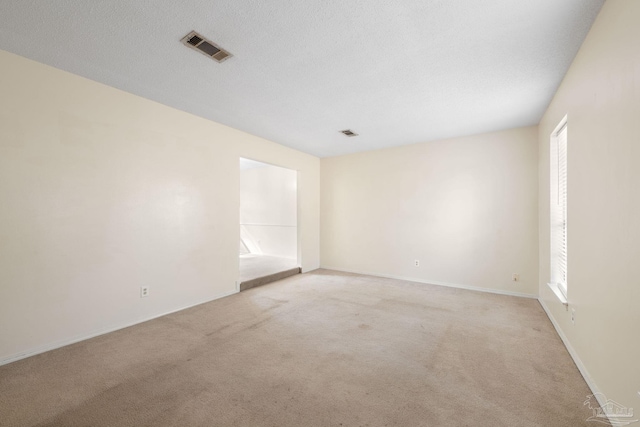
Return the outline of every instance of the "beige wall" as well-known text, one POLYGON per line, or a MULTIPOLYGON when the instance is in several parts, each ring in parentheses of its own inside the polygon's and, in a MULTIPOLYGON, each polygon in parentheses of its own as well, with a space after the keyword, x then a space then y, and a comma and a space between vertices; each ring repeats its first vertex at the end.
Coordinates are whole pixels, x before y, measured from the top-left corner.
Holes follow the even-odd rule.
POLYGON ((250 248, 252 253, 297 259, 297 171, 265 164, 264 167, 255 167, 241 170, 240 177, 240 212, 241 234, 247 243, 251 242, 250 248))
POLYGON ((238 158, 242 156, 298 170, 302 267, 306 272, 317 267, 322 236, 322 266, 511 293, 537 294, 593 387, 626 406, 640 408, 640 333, 640 281, 634 268, 640 258, 640 72, 638 51, 640 2, 636 0, 608 0, 538 128, 528 128, 415 145, 322 160, 322 204, 320 209, 320 162, 317 158, 40 64, 0 51, 0 363, 235 292, 238 273, 237 252, 239 199, 238 158), (576 312, 576 324, 549 289, 548 152, 549 134, 566 113, 569 121, 569 303, 576 312), (139 287, 151 285, 151 297, 139 299, 139 287), (512 283, 511 273, 520 273, 520 282, 512 283))
POLYGON ((319 267, 319 159, 261 139, 76 76, 0 51, 0 247, 0 363, 235 292, 238 275, 239 193, 239 156, 248 157, 299 171, 301 246, 302 266, 305 271, 319 267), (151 286, 151 295, 141 300, 139 293, 141 286, 151 286))
POLYGON ((443 284, 480 288, 501 292, 537 295, 538 274, 537 185, 537 127, 529 127, 462 138, 420 144, 325 159, 321 159, 321 263, 323 267, 443 284), (520 275, 520 282, 512 282, 514 272, 520 275), (420 267, 414 267, 414 260, 420 260, 420 267))
POLYGON ((608 0, 604 6, 539 126, 540 190, 540 291, 541 299, 594 388, 598 389, 611 399, 640 412, 640 299, 640 280, 638 273, 640 254, 640 2, 636 0, 608 0), (570 313, 559 302, 546 284, 549 280, 549 135, 566 113, 568 118, 568 305, 576 311, 575 325, 570 322, 570 313))

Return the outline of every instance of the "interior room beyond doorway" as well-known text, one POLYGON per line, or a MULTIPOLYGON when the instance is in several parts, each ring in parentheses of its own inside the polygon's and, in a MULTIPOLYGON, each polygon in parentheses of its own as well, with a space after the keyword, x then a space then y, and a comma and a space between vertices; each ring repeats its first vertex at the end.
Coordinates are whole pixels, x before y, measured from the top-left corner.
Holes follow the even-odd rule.
POLYGON ((297 219, 297 171, 284 168, 240 157, 240 240, 239 245, 240 267, 240 290, 244 290, 299 273, 297 219))

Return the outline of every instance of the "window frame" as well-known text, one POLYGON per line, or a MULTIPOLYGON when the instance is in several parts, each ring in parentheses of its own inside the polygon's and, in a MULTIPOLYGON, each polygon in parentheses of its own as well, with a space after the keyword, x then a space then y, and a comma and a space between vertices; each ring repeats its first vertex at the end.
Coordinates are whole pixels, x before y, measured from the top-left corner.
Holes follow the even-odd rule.
POLYGON ((568 142, 568 116, 565 116, 551 133, 549 146, 550 150, 549 186, 550 194, 549 200, 550 236, 550 279, 549 286, 563 304, 567 305, 568 295, 568 279, 567 266, 568 244, 568 142))

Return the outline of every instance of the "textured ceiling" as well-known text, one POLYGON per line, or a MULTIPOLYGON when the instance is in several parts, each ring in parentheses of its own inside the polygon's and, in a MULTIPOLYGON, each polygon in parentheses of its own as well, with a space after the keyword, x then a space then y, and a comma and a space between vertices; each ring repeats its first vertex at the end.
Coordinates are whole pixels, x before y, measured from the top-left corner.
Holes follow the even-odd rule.
POLYGON ((243 0, 122 0, 100 1, 73 0, 0 2, 0 48, 321 157, 537 124, 605 0, 281 0, 273 1, 243 0), (235 55, 221 65, 182 45, 179 40, 194 29, 235 55), (361 135, 350 139, 337 131, 349 128, 361 135))

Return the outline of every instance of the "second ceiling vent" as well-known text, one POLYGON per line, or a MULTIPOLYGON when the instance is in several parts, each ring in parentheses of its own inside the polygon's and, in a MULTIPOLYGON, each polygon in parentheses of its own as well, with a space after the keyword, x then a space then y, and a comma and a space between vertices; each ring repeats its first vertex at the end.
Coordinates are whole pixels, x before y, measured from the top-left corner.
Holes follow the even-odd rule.
POLYGON ((347 130, 342 130, 339 132, 349 137, 354 137, 359 135, 353 131, 349 129, 345 129, 347 130))
POLYGON ((182 38, 181 42, 185 45, 219 62, 222 62, 232 56, 229 52, 223 49, 211 41, 194 31, 193 31, 182 38))

